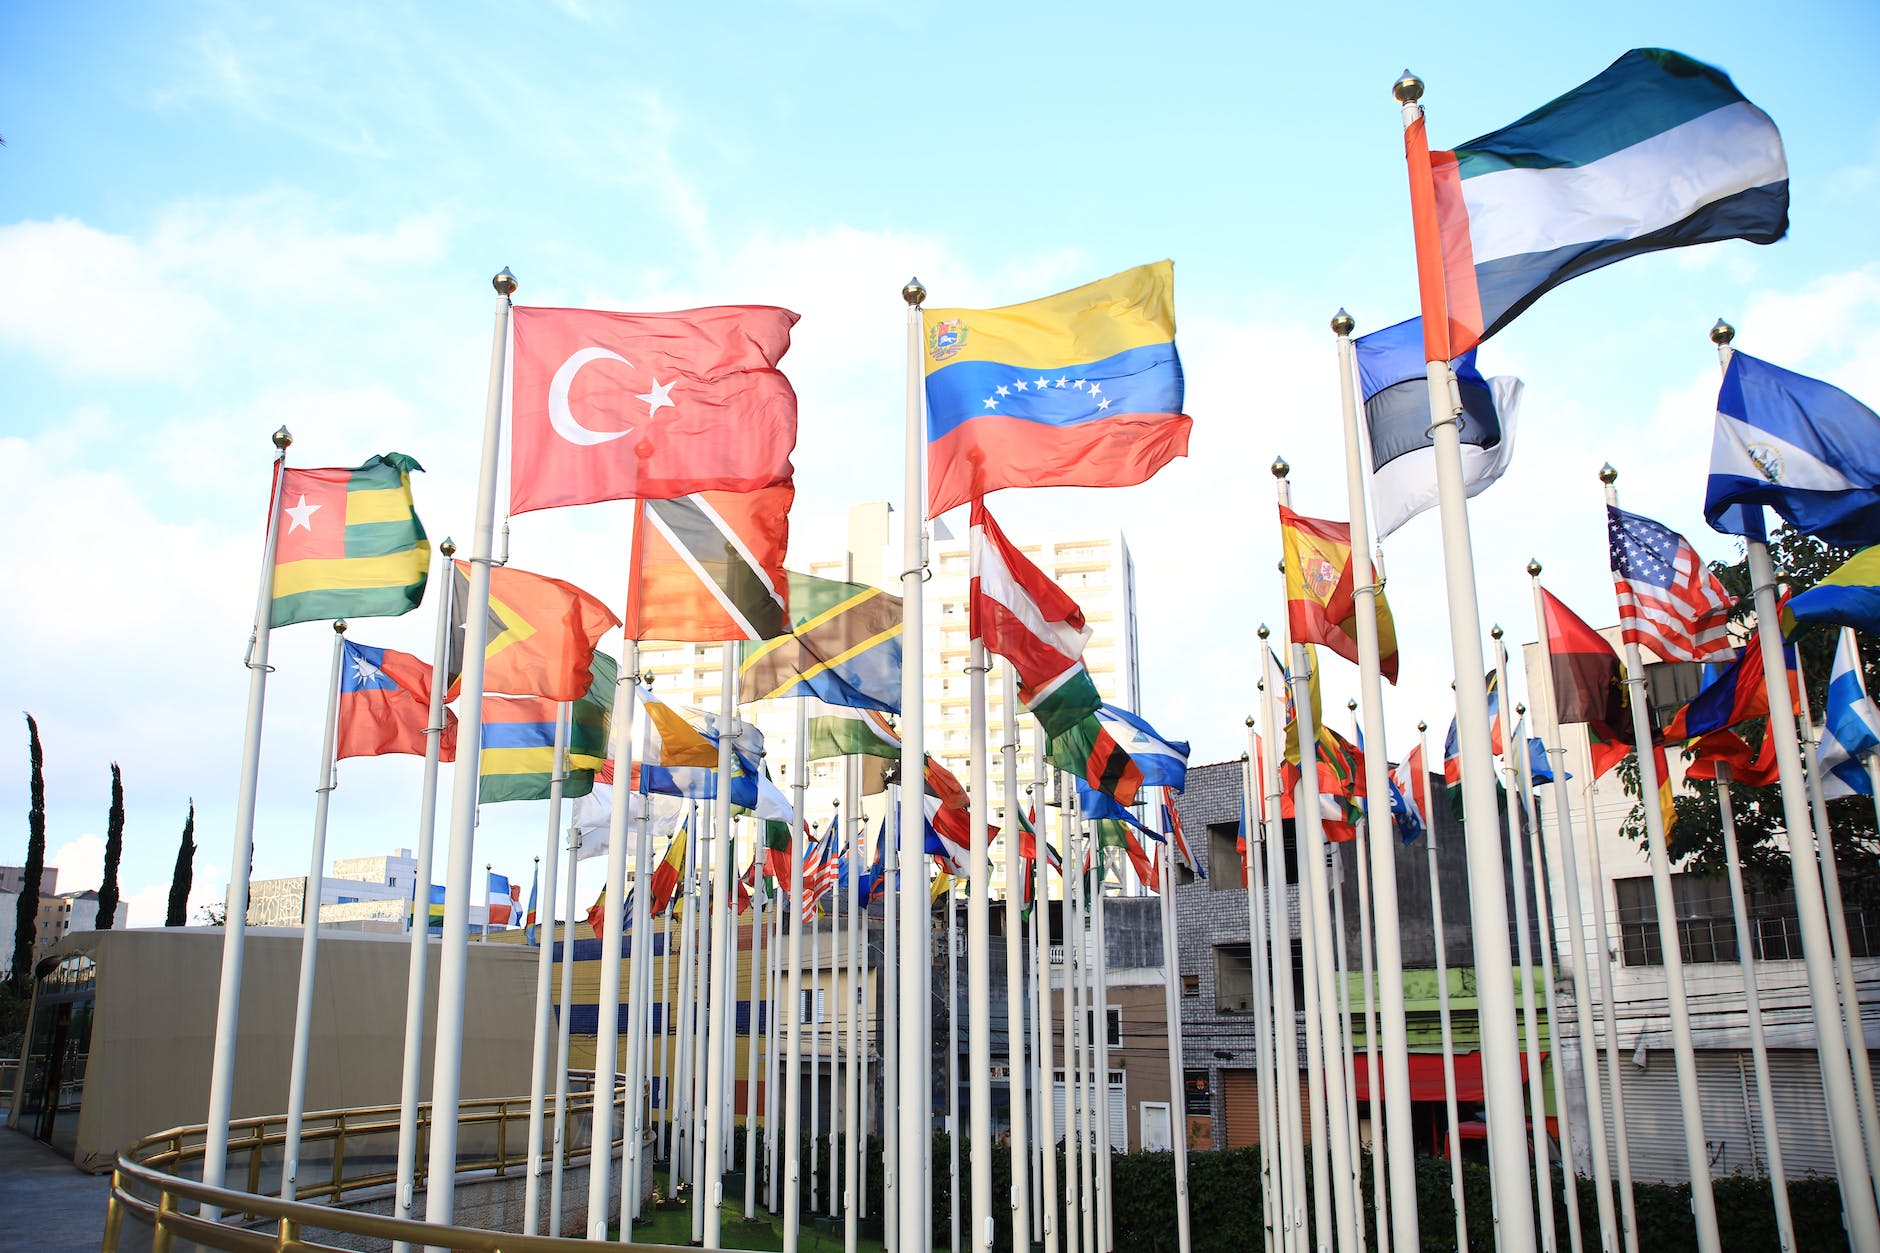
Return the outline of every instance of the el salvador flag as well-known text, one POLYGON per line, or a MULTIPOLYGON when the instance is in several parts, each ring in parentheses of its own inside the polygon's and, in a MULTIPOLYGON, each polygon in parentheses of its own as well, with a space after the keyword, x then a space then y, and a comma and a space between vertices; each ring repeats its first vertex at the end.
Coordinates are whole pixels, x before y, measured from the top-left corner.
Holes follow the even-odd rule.
POLYGON ((1825 713, 1818 749, 1823 798, 1873 794, 1871 783, 1863 757, 1880 750, 1880 718, 1863 686, 1855 632, 1843 628, 1828 687, 1825 713))
POLYGON ((1880 417, 1852 396, 1824 382, 1786 370, 1737 351, 1727 367, 1719 395, 1705 508, 1706 521, 1719 532, 1759 539, 1765 534, 1759 507, 1767 506, 1799 529, 1838 547, 1863 548, 1880 540, 1880 417))

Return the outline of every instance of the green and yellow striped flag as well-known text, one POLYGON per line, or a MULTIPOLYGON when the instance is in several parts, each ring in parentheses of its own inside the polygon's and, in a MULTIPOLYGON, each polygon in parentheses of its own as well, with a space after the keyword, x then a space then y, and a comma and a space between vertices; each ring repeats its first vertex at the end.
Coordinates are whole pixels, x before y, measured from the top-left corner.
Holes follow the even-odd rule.
POLYGON ((417 608, 423 598, 431 549, 412 502, 410 474, 423 468, 405 454, 387 453, 354 468, 285 469, 275 522, 279 533, 274 567, 270 626, 343 618, 398 616, 417 608))

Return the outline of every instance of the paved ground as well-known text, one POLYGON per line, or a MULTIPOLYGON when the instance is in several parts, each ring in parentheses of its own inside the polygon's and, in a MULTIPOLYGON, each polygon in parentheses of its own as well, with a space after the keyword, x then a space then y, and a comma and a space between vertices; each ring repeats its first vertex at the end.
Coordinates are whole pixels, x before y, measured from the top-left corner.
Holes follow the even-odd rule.
POLYGON ((46 1145, 16 1131, 0 1128, 0 1251, 25 1253, 30 1250, 42 1253, 97 1253, 102 1239, 110 1175, 89 1175, 81 1172, 46 1145))

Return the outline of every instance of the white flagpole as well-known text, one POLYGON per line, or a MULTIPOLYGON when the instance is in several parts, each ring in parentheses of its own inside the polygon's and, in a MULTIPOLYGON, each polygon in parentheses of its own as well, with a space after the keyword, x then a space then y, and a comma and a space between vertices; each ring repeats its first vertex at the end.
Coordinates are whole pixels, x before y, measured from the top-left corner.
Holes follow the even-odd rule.
MULTIPOLYGON (((1412 784, 1419 789, 1425 823, 1426 860, 1432 911, 1432 927, 1437 981, 1448 1136, 1448 1152, 1457 1249, 1468 1249, 1455 1064, 1446 949, 1436 837, 1436 821, 1425 764, 1412 784)), ((1418 721, 1418 760, 1427 764, 1425 738, 1428 724, 1418 721)))
POLYGON ((1065 1168, 1064 1246, 1066 1253, 1080 1253, 1084 1246, 1082 1153, 1078 1098, 1081 1092, 1081 1069, 1077 1059, 1079 1009, 1075 977, 1076 938, 1075 881, 1080 876, 1074 824, 1071 811, 1071 780, 1061 771, 1056 773, 1063 868, 1060 877, 1060 942, 1062 1037, 1065 1168))
MULTIPOLYGON (((888 844, 883 855, 883 954, 879 972, 882 983, 880 1036, 881 1043, 883 1099, 883 1253, 895 1253, 903 1236, 900 1223, 903 1215, 898 1188, 901 1130, 894 1120, 904 1116, 899 1097, 901 1062, 899 1046, 901 970, 899 964, 900 913, 903 896, 900 862, 901 827, 905 812, 902 803, 903 789, 899 781, 889 784, 887 796, 888 822, 883 832, 888 844)), ((905 770, 905 751, 900 768, 905 770)))
MULTIPOLYGON (((549 1211, 550 1234, 559 1236, 564 1228, 563 1189, 567 1154, 569 1086, 568 1077, 571 1036, 570 1010, 572 1001, 574 922, 577 905, 577 868, 581 838, 571 827, 567 853, 566 921, 561 924, 560 1008, 556 1049, 556 1098, 549 1211)), ((548 927, 551 938, 554 933, 553 903, 550 897, 548 927)))
POLYGON ((454 1215, 458 1108, 462 1077, 462 1052, 467 986, 469 916, 481 740, 481 715, 488 636, 488 607, 506 350, 512 296, 518 285, 506 267, 492 281, 498 293, 479 476, 478 500, 471 549, 460 702, 467 715, 459 722, 458 766, 454 772, 444 926, 440 951, 425 1220, 447 1225, 454 1215))
MULTIPOLYGON (((1326 845, 1320 811, 1316 736, 1309 686, 1312 659, 1306 644, 1293 640, 1291 686, 1299 736, 1301 781, 1294 809, 1305 834, 1302 848, 1301 935, 1311 932, 1307 995, 1313 1006, 1307 1016, 1313 1068, 1321 1074, 1325 1125, 1329 1134, 1330 1178, 1340 1182, 1331 1189, 1338 1248, 1357 1249, 1359 1224, 1351 1180, 1352 1146, 1348 1140, 1344 1112, 1347 1096, 1343 1067, 1338 1060, 1337 1001, 1333 993, 1334 969, 1332 926, 1327 906, 1326 845), (1309 1030, 1315 1018, 1320 1019, 1317 1048, 1323 1049, 1321 1066, 1309 1030)), ((1272 466, 1281 504, 1289 504, 1288 466, 1281 459, 1272 466)), ((1320 1246, 1328 1245, 1330 1232, 1321 1232, 1320 1246)))
POLYGON ((658 1146, 656 1156, 666 1161, 668 1168, 668 1190, 673 1182, 674 1078, 677 1063, 675 1014, 677 997, 674 947, 672 934, 675 908, 684 896, 684 863, 690 851, 691 833, 686 828, 687 850, 682 855, 672 897, 668 900, 662 923, 660 991, 659 1062, 658 1146))
MULTIPOLYGON (((822 1200, 821 1143, 821 1071, 823 1063, 823 1044, 822 1037, 824 992, 821 953, 820 893, 811 888, 813 896, 809 927, 811 993, 810 997, 809 1100, 808 1114, 810 1123, 808 1176, 811 1212, 815 1213, 822 1200)), ((831 828, 836 820, 832 817, 831 828)))
POLYGON ((1306 1111, 1302 1111, 1298 1078, 1298 1017, 1294 998, 1291 944, 1292 923, 1285 876, 1281 785, 1279 764, 1284 746, 1284 732, 1278 699, 1279 678, 1271 650, 1267 648, 1268 631, 1263 623, 1258 632, 1265 654, 1262 659, 1261 716, 1265 732, 1260 768, 1267 817, 1263 825, 1264 851, 1264 869, 1265 913, 1273 995, 1270 1086, 1278 1128, 1283 1170, 1276 1193, 1284 1214, 1280 1230, 1285 1247, 1302 1253, 1311 1246, 1307 1225, 1304 1127, 1306 1111))
MULTIPOLYGON (((835 986, 836 959, 839 948, 839 894, 833 883, 826 893, 829 948, 829 964, 825 974, 821 951, 823 919, 819 918, 813 940, 815 946, 812 961, 821 995, 817 1005, 814 1031, 817 1066, 812 1073, 813 1093, 821 1082, 820 1074, 826 1056, 829 1070, 828 1087, 828 1133, 824 1136, 820 1122, 821 1101, 812 1099, 812 1178, 819 1181, 822 1192, 818 1199, 825 1215, 834 1216, 836 1162, 834 1144, 838 1113, 839 1075, 840 1057, 832 1047, 840 1023, 835 986), (824 1006, 828 1008, 829 1042, 824 1041, 824 1006)), ((824 835, 834 835, 840 848, 842 809, 838 800, 824 835)))
POLYGON ((958 931, 953 882, 949 882, 942 900, 946 912, 948 1046, 946 1065, 947 1089, 947 1127, 950 1178, 949 1201, 950 1247, 953 1253, 961 1253, 961 1235, 960 1139, 961 1127, 958 1093, 959 1016, 958 1011, 958 931))
MULTIPOLYGON (((1370 885, 1373 863, 1369 854, 1375 837, 1367 801, 1366 818, 1356 825, 1353 870, 1357 889, 1368 1099, 1368 1109, 1372 1139, 1372 1188, 1377 1253, 1390 1253, 1392 1233, 1390 1222, 1391 1208, 1380 1078, 1379 1027, 1373 959, 1373 918, 1370 885)), ((1387 803, 1385 809, 1384 841, 1392 837, 1390 818, 1387 803)), ((1357 702, 1354 698, 1346 704, 1358 726, 1357 702)), ((1366 755, 1368 797, 1369 759, 1366 755)), ((1359 1143, 1354 1132, 1354 1145, 1359 1143)))
POLYGON ((620 1232, 628 1239, 640 1207, 640 1181, 644 1176, 643 1152, 644 1082, 646 1070, 646 1025, 650 984, 650 914, 649 907, 651 844, 648 798, 644 796, 634 828, 633 885, 625 928, 631 938, 627 1002, 628 1015, 625 1066, 625 1105, 622 1118, 621 1192, 618 1208, 620 1232))
MULTIPOLYGON (((1526 705, 1516 704, 1518 744, 1509 746, 1517 760, 1520 795, 1528 832, 1532 890, 1535 898, 1535 915, 1541 926, 1538 935, 1546 1015, 1550 1031, 1557 1031, 1560 1022, 1553 956, 1554 919, 1545 865, 1545 852, 1540 828, 1529 743, 1524 728, 1526 705)), ((1571 1253, 1583 1253, 1583 1234, 1579 1206, 1572 1121, 1569 1116, 1565 1074, 1556 1048, 1551 1079, 1559 1120, 1560 1153, 1563 1165, 1562 1181, 1571 1253)))
MULTIPOLYGON (((762 1015, 763 935, 764 901, 761 892, 753 892, 750 927, 751 935, 751 956, 749 964, 749 995, 746 1038, 744 1148, 744 1171, 745 1177, 744 1216, 747 1221, 755 1220, 757 1203, 757 1141, 759 1130, 757 1095, 761 1061, 759 1023, 762 1015)), ((761 869, 757 848, 754 844, 754 879, 761 890, 761 869)))
POLYGON ((716 947, 712 933, 711 900, 713 892, 711 865, 708 860, 714 836, 711 808, 694 804, 694 813, 700 833, 699 890, 694 909, 697 914, 695 956, 689 1146, 691 1150, 689 1181, 692 1185, 691 1238, 702 1245, 706 1207, 712 1204, 712 1189, 706 1185, 707 1149, 706 1104, 709 1067, 708 992, 716 947))
POLYGON ((1782 1154, 1764 1031, 1764 1027, 1747 904, 1743 884, 1731 792, 1731 773, 1728 764, 1719 764, 1716 781, 1740 966, 1744 980, 1745 1004, 1769 1174, 1782 1253, 1797 1253, 1794 1224, 1782 1154))
POLYGON ((1801 721, 1801 744, 1815 829, 1817 848, 1836 971, 1843 1003, 1841 1009, 1858 1101, 1860 1122, 1866 1144, 1871 1179, 1880 1184, 1880 1118, 1876 1111, 1875 1091, 1864 1033, 1857 983, 1854 979, 1841 889, 1831 827, 1825 805, 1818 751, 1819 734, 1814 724, 1803 662, 1798 649, 1796 671, 1803 698, 1798 711, 1801 721))
MULTIPOLYGON (((231 875, 227 898, 203 1163, 203 1183, 218 1188, 224 1184, 233 1093, 234 1073, 261 739, 267 679, 274 568, 278 543, 286 451, 293 439, 284 425, 271 438, 277 451, 271 472, 270 507, 257 590, 255 615, 246 662, 250 675, 242 760, 230 862, 231 875)), ((220 1221, 220 1207, 204 1205, 200 1216, 211 1222, 220 1221)))
MULTIPOLYGON (((587 1239, 604 1239, 611 1208, 613 1117, 615 1084, 618 1071, 619 1013, 624 939, 622 902, 626 892, 627 850, 632 793, 632 722, 638 694, 638 640, 629 639, 625 643, 616 685, 610 728, 610 755, 616 763, 614 804, 610 817, 600 978, 597 1000, 594 1094, 591 1122, 587 1220, 587 1239)), ((627 1146, 623 1138, 621 1187, 623 1197, 627 1190, 627 1146)), ((636 509, 634 544, 639 542, 640 527, 636 509)))
POLYGON ((1335 1010, 1338 1052, 1348 1099, 1344 1106, 1347 1139, 1350 1146, 1350 1173, 1345 1181, 1358 1222, 1360 1241, 1367 1235, 1363 1220, 1362 1157, 1359 1122, 1359 1104, 1356 1098, 1355 1040, 1350 982, 1350 970, 1346 932, 1347 923, 1342 888, 1346 872, 1342 843, 1331 843, 1328 876, 1333 924, 1335 969, 1338 986, 1335 1010))
POLYGON ((524 1235, 536 1235, 540 1229, 545 1107, 552 1017, 552 960, 553 918, 559 859, 558 839, 570 733, 571 705, 563 701, 558 708, 551 778, 545 855, 547 864, 546 880, 537 882, 531 895, 545 906, 547 928, 538 930, 539 944, 531 1066, 530 1107, 526 1166, 524 1235))
POLYGON ((303 895, 302 943, 296 1014, 292 1042, 288 1102, 284 1128, 281 1199, 293 1200, 296 1192, 305 1104, 317 959, 319 915, 324 869, 327 824, 331 794, 337 784, 336 755, 337 716, 346 623, 343 619, 332 623, 334 634, 316 797, 314 828, 310 846, 309 872, 303 895))
POLYGON ((783 1104, 780 1085, 783 1030, 779 1014, 794 1012, 794 1006, 785 1004, 783 995, 783 966, 784 920, 790 908, 786 881, 775 884, 767 969, 769 1010, 766 1016, 765 1106, 766 1208, 773 1215, 781 1215, 779 1167, 782 1136, 780 1130, 783 1104))
POLYGON ((802 1082, 801 1045, 802 1003, 804 858, 807 853, 808 834, 803 820, 808 782, 808 714, 805 700, 794 701, 795 756, 791 777, 794 804, 791 819, 789 890, 787 900, 789 943, 786 974, 785 1053, 785 1104, 783 1130, 784 1167, 782 1172, 784 1253, 796 1253, 801 1223, 800 1144, 802 1082))
POLYGON ((736 994, 732 976, 735 958, 735 933, 730 929, 731 883, 737 872, 731 816, 732 741, 734 737, 738 670, 729 644, 722 649, 720 729, 713 829, 719 838, 712 881, 714 946, 724 945, 715 953, 707 1001, 710 1011, 710 1042, 705 1127, 707 1138, 707 1171, 700 1183, 705 1195, 705 1246, 722 1247, 722 1180, 729 1099, 726 1050, 724 1046, 732 1027, 730 1005, 736 994))
POLYGON ((697 897, 698 866, 701 858, 702 838, 694 813, 687 814, 688 854, 677 891, 682 905, 680 924, 679 1005, 675 1032, 674 1105, 671 1148, 669 1154, 669 1180, 675 1187, 682 1182, 693 1182, 691 1163, 692 1130, 691 1120, 694 1104, 691 1090, 694 1057, 693 1028, 697 960, 695 924, 700 912, 697 897))
POLYGON ((1170 1037, 1168 1047, 1172 1144, 1175 1172, 1175 1195, 1179 1253, 1191 1253, 1191 1221, 1189 1207, 1187 1141, 1185 1119, 1183 1057, 1179 996, 1180 971, 1175 892, 1177 875, 1172 832, 1160 849, 1162 894, 1161 907, 1162 940, 1164 952, 1164 1005, 1170 1037))
MULTIPOLYGON (((1052 991, 1048 902, 1049 868, 1043 815, 1035 829, 1037 846, 1033 869, 1036 883, 1033 900, 1035 978, 1033 1010, 1038 1048, 1036 1052, 1040 1094, 1038 1102, 1039 1138, 1041 1153, 1041 1210, 1044 1253, 1059 1253, 1060 1218, 1055 1093, 1052 991)), ((1045 796, 1045 748, 1041 732, 1035 759, 1037 774, 1034 796, 1045 796)))
MULTIPOLYGON (((1460 400, 1447 361, 1426 362, 1442 531, 1460 753, 1464 763, 1463 792, 1475 969, 1484 973, 1512 968, 1495 784, 1490 744, 1479 609, 1467 505, 1460 456, 1460 400)), ((1497 1247, 1505 1253, 1532 1253, 1535 1242, 1526 1156, 1513 982, 1484 977, 1479 983, 1478 1009, 1497 1247)), ((1393 87, 1406 130, 1422 117, 1423 82, 1406 72, 1393 87)), ((1386 1078, 1386 1085, 1402 1093, 1407 1085, 1392 1083, 1394 1075, 1386 1078)))
POLYGON ((862 1097, 863 1089, 861 1073, 863 1047, 862 940, 866 919, 866 902, 860 893, 860 881, 865 865, 865 824, 861 816, 859 765, 852 754, 844 757, 844 795, 848 824, 848 862, 849 870, 847 979, 839 982, 848 1030, 848 1055, 845 1073, 844 1177, 846 1187, 841 1198, 845 1253, 856 1253, 863 1193, 861 1178, 862 1097))
POLYGON ((1081 1248, 1089 1253, 1099 1253, 1095 1231, 1094 1130, 1091 1115, 1092 1102, 1085 1059, 1090 1050, 1090 1001, 1086 984, 1088 955, 1086 894, 1089 875, 1084 871, 1085 859, 1090 855, 1088 834, 1078 812, 1073 792, 1066 792, 1072 820, 1070 843, 1076 852, 1075 867, 1076 881, 1071 893, 1071 922, 1067 930, 1067 949, 1073 1000, 1072 1066, 1070 1076, 1076 1096, 1079 1216, 1081 1248))
MULTIPOLYGON (((842 1098, 844 1091, 841 1042, 842 1037, 841 970, 845 960, 842 936, 844 913, 838 873, 829 890, 829 958, 827 980, 829 989, 825 999, 828 1006, 829 1118, 825 1147, 827 1165, 825 1213, 832 1218, 838 1215, 840 1183, 839 1131, 843 1121, 842 1098)), ((844 850, 846 795, 836 805, 831 823, 838 841, 834 856, 838 859, 847 856, 844 850)))
MULTIPOLYGON (((1368 864, 1358 876, 1370 895, 1367 954, 1374 944, 1379 1036, 1367 1035, 1367 1049, 1381 1064, 1381 1081, 1373 1078, 1372 1091, 1383 1088, 1383 1122, 1373 1119, 1374 1172, 1389 1181, 1390 1228, 1395 1247, 1405 1253, 1419 1248, 1415 1159, 1408 1068, 1408 1046, 1394 849, 1388 820, 1382 825, 1386 838, 1370 840, 1368 864)), ((1382 694, 1381 654, 1376 605, 1384 577, 1372 562, 1362 451, 1367 445, 1359 426, 1355 350, 1350 336, 1356 323, 1342 308, 1330 324, 1337 338, 1352 548, 1353 580, 1360 668, 1360 698, 1364 725, 1367 796, 1388 797, 1387 743, 1382 694)), ((1380 1200, 1380 1253, 1389 1253, 1382 1234, 1382 1204, 1380 1200)))
MULTIPOLYGON (((408 975, 393 1216, 409 1219, 413 1204, 416 1169, 418 1108, 420 1100, 429 939, 429 898, 433 862, 438 773, 446 715, 445 708, 455 577, 455 544, 448 536, 440 545, 440 594, 434 640, 429 709, 424 733, 426 746, 421 789, 412 910, 406 919, 408 942, 408 975), (424 912, 422 927, 416 922, 421 901, 424 912)), ((396 1241, 393 1253, 408 1253, 408 1242, 396 1241)))
POLYGON ((484 886, 481 893, 485 916, 482 922, 479 939, 486 942, 488 938, 490 923, 488 901, 490 880, 493 876, 493 863, 486 862, 484 886))
MULTIPOLYGON (((1670 881, 1670 860, 1659 800, 1659 777, 1651 746, 1653 734, 1642 654, 1637 642, 1625 643, 1626 684, 1630 691, 1631 720, 1638 766, 1641 801, 1646 826, 1658 932, 1660 940, 1686 1155, 1691 1176, 1692 1198, 1699 1247, 1702 1253, 1712 1253, 1721 1246, 1696 1069, 1675 903, 1670 881)), ((1607 505, 1617 507, 1616 472, 1609 464, 1600 473, 1607 505)))
POLYGON ((1283 1239, 1284 1204, 1280 1197, 1282 1177, 1276 1165, 1274 1149, 1279 1140, 1277 1126, 1275 1026, 1278 1018, 1272 1001, 1271 966, 1263 908, 1265 825, 1260 821, 1264 763, 1255 756, 1263 751, 1254 731, 1254 718, 1246 718, 1247 747, 1242 756, 1242 813, 1246 844, 1242 874, 1247 899, 1255 1036, 1256 1102, 1258 1106, 1263 1220, 1263 1248, 1271 1253, 1283 1239))
MULTIPOLYGON (((1533 1167, 1543 1253, 1555 1253, 1559 1243, 1552 1195, 1552 1175, 1545 1115, 1545 1086, 1541 1074, 1542 1058, 1532 972, 1526 860, 1523 845, 1521 797, 1524 793, 1507 708, 1511 701, 1502 629, 1497 624, 1492 628, 1499 701, 1494 719, 1503 737, 1503 763, 1508 797, 1506 834, 1508 843, 1510 880, 1513 891, 1516 934, 1517 969, 1521 987, 1521 1024, 1524 1030, 1527 1065, 1530 1133, 1533 1147, 1533 1167)), ((1633 673, 1643 675, 1635 659, 1633 673)), ((1648 736, 1638 742, 1649 743, 1648 736)))
POLYGON ((1115 1149, 1111 1136, 1110 1108, 1107 955, 1105 919, 1105 903, 1109 850, 1098 841, 1098 860, 1092 931, 1093 960, 1092 981, 1096 1010, 1094 1017, 1095 1045, 1093 1060, 1093 1087, 1098 1126, 1095 1141, 1097 1147, 1098 1215, 1100 1244, 1105 1253, 1114 1248, 1112 1189, 1112 1168, 1115 1149))
POLYGON ((1566 750, 1558 716, 1557 696, 1553 688, 1552 664, 1539 578, 1542 565, 1531 559, 1528 565, 1534 599, 1541 692, 1537 709, 1538 728, 1551 744, 1555 777, 1556 841, 1560 852, 1562 885, 1568 919, 1569 951, 1581 1061, 1582 1088, 1588 1114, 1589 1141, 1599 1220, 1602 1253, 1619 1253, 1619 1239, 1607 1146, 1605 1113, 1601 1094, 1595 1020, 1583 925, 1585 915, 1581 898, 1575 844, 1567 785, 1566 750))
POLYGON ((1010 1114, 1009 1151, 1013 1249, 1027 1248, 1032 1229, 1030 1168, 1032 1161, 1029 1132, 1025 986, 1021 900, 1023 889, 1019 850, 1018 703, 1015 668, 1009 664, 1003 667, 1004 736, 1001 751, 1002 761, 1005 855, 1004 909, 1008 1091, 1010 1114))

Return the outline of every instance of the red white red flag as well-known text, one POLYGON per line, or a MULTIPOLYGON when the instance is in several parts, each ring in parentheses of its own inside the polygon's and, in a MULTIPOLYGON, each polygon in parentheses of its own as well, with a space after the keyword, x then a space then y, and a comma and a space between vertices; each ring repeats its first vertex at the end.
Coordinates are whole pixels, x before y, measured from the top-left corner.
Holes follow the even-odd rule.
POLYGON ((514 310, 511 513, 619 499, 666 499, 703 491, 752 492, 790 479, 797 422, 796 396, 778 366, 799 315, 770 306, 724 306, 660 314, 630 314, 590 310, 522 307, 514 310))

